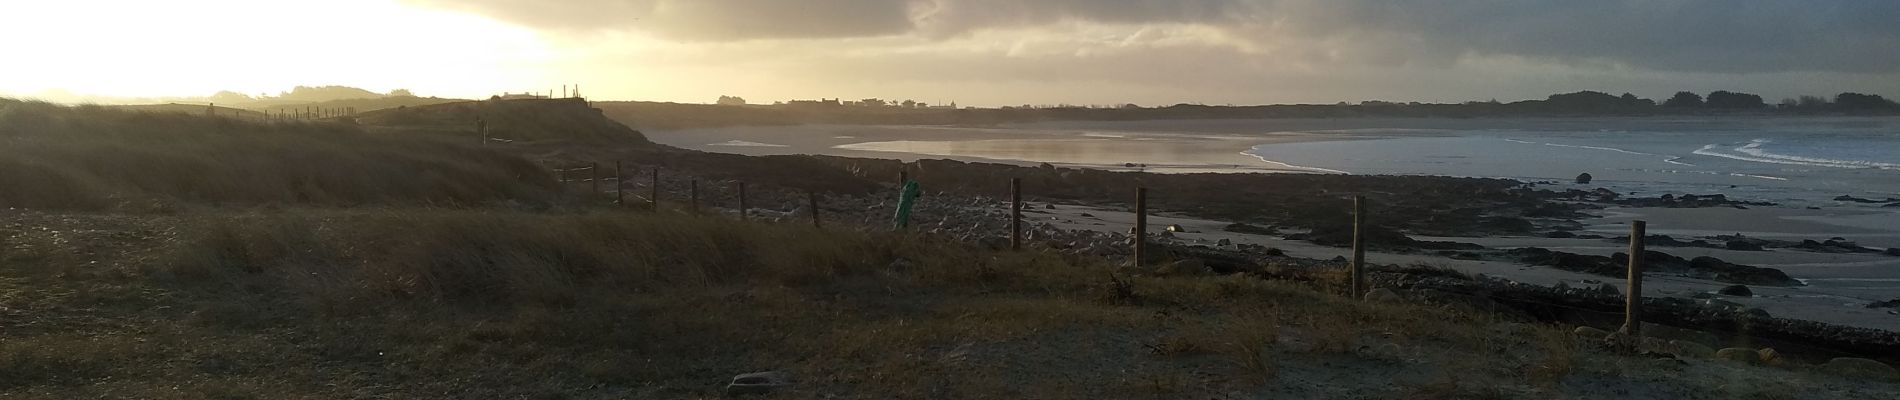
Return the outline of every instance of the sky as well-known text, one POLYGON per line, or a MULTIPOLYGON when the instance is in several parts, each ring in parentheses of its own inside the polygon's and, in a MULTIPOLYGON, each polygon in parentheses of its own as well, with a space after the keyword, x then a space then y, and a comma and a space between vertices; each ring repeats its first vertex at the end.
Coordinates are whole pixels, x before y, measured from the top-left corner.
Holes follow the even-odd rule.
POLYGON ((200 96, 222 90, 271 95, 297 85, 347 85, 378 91, 406 88, 422 95, 472 98, 507 92, 546 91, 577 83, 594 100, 642 100, 708 103, 722 95, 741 96, 755 103, 809 98, 882 98, 986 106, 1033 104, 1110 105, 1327 103, 1368 100, 1444 102, 1533 99, 1560 92, 1595 90, 1661 99, 1677 91, 1739 90, 1776 98, 1855 91, 1900 96, 1900 2, 1876 0, 1417 0, 558 0, 170 0, 0 0, 0 72, 0 95, 48 97, 84 95, 133 97, 200 96))

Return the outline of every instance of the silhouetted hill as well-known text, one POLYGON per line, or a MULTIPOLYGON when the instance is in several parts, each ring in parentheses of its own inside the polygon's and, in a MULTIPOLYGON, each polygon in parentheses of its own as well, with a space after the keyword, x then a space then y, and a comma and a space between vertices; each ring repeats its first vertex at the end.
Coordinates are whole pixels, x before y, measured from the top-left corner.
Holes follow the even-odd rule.
POLYGON ((490 138, 514 141, 567 140, 651 144, 643 134, 603 116, 601 110, 589 107, 584 99, 521 99, 472 101, 387 109, 358 114, 355 120, 360 124, 377 127, 465 136, 476 142, 478 120, 485 122, 490 138))

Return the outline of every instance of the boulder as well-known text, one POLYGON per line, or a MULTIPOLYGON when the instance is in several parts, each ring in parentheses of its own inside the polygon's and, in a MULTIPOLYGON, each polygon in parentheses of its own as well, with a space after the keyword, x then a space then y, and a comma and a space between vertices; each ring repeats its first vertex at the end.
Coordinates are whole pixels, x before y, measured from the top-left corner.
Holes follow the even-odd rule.
POLYGON ((1788 361, 1773 348, 1763 348, 1756 351, 1759 358, 1759 362, 1765 365, 1776 366, 1786 365, 1788 361))
POLYGON ((1576 336, 1582 339, 1593 340, 1601 340, 1611 335, 1611 333, 1597 328, 1586 326, 1579 326, 1571 332, 1576 336))
POLYGON ((1832 374, 1851 377, 1892 380, 1900 378, 1900 372, 1893 367, 1874 360, 1862 358, 1841 357, 1832 359, 1821 366, 1821 370, 1832 374))
POLYGON ((1719 294, 1730 296, 1746 297, 1750 297, 1753 295, 1751 290, 1745 285, 1732 285, 1723 288, 1718 291, 1719 294))
POLYGON ((1703 344, 1691 341, 1681 340, 1670 340, 1667 344, 1671 354, 1673 354, 1681 358, 1709 358, 1715 355, 1715 350, 1703 344))
POLYGON ((1588 173, 1582 173, 1575 178, 1575 184, 1590 184, 1593 180, 1593 176, 1588 173))
POLYGON ((1715 352, 1715 359, 1750 364, 1755 364, 1760 362, 1760 355, 1756 349, 1742 348, 1724 348, 1715 352))
POLYGON ((781 371, 761 372, 736 375, 726 387, 727 395, 765 394, 778 389, 786 387, 792 384, 789 374, 781 371))
POLYGON ((1364 297, 1365 301, 1371 302, 1392 303, 1399 303, 1404 301, 1403 297, 1391 289, 1387 288, 1379 288, 1369 291, 1364 297))
POLYGON ((1602 283, 1597 289, 1598 293, 1609 295, 1621 295, 1620 291, 1615 285, 1608 283, 1602 283))
POLYGON ((1188 231, 1183 227, 1179 225, 1169 225, 1165 228, 1167 232, 1183 233, 1188 233, 1188 231))

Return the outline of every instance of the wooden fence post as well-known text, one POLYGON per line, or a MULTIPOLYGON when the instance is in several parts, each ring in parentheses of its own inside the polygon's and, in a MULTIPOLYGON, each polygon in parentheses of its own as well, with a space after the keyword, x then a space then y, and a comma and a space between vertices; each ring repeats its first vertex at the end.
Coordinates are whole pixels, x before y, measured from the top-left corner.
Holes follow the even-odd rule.
POLYGON ((1022 212, 1023 206, 1021 192, 1021 178, 1010 178, 1010 190, 1012 202, 1010 227, 1011 231, 1010 242, 1010 247, 1012 251, 1016 251, 1021 250, 1023 238, 1022 235, 1022 212))
POLYGON ((820 215, 818 195, 815 191, 809 192, 810 209, 813 225, 815 228, 822 228, 821 216, 820 215))
POLYGON ((1131 264, 1137 267, 1142 266, 1147 255, 1147 247, 1145 235, 1147 228, 1147 188, 1137 188, 1135 207, 1135 225, 1133 235, 1134 258, 1131 264))
POLYGON ((614 180, 615 194, 614 206, 625 207, 624 196, 624 191, 625 187, 623 162, 617 160, 614 164, 615 168, 614 180))
POLYGON ((1353 300, 1360 300, 1364 298, 1365 242, 1363 227, 1366 221, 1366 201, 1364 196, 1355 196, 1353 212, 1354 217, 1353 224, 1352 257, 1349 274, 1351 288, 1350 293, 1353 300))
POLYGON ((690 204, 689 208, 692 215, 699 215, 699 198, 698 183, 697 179, 691 179, 689 182, 689 198, 690 204))
POLYGON ((659 187, 660 183, 660 174, 659 167, 655 166, 651 173, 650 202, 650 211, 657 213, 660 209, 660 196, 659 198, 660 191, 659 187))
POLYGON ((749 221, 749 209, 746 190, 746 183, 742 181, 737 183, 737 191, 739 212, 742 221, 749 221))
POLYGON ((597 162, 590 162, 588 168, 589 172, 590 192, 589 196, 592 197, 599 196, 599 182, 600 174, 597 162))
POLYGON ((1631 230, 1627 274, 1626 315, 1623 332, 1634 337, 1640 337, 1640 329, 1642 294, 1642 283, 1645 253, 1646 221, 1636 220, 1631 222, 1631 230))

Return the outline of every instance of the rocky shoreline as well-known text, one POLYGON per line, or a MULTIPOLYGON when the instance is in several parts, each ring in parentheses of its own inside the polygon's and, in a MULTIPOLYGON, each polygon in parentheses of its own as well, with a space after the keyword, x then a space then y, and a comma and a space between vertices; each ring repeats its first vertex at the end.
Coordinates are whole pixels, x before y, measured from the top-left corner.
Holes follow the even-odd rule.
MULTIPOLYGON (((1031 204, 1025 211, 1026 246, 1115 262, 1132 255, 1127 228, 1063 229, 1057 225, 1084 223, 1045 211, 1049 208, 1083 205, 1126 210, 1135 187, 1148 187, 1152 211, 1231 221, 1225 230, 1337 246, 1350 244, 1350 196, 1361 195, 1373 200, 1374 223, 1366 227, 1373 249, 1467 259, 1513 262, 1621 278, 1627 255, 1591 256, 1531 247, 1489 248, 1467 242, 1416 240, 1411 235, 1478 237, 1497 235, 1542 235, 1591 238, 1574 232, 1589 215, 1585 211, 1610 207, 1747 207, 1768 204, 1733 200, 1718 194, 1629 198, 1607 190, 1557 192, 1510 180, 1431 177, 1211 174, 1163 175, 934 160, 909 163, 813 155, 817 162, 842 168, 859 178, 896 177, 901 170, 922 183, 927 193, 914 206, 910 228, 921 234, 993 248, 1007 248, 1007 177, 1021 178, 1031 204)), ((1770 340, 1806 348, 1802 353, 1875 355, 1900 354, 1900 333, 1777 317, 1721 299, 1648 298, 1646 319, 1658 324, 1706 332, 1729 341, 1770 340)), ((1584 314, 1621 313, 1623 297, 1615 286, 1574 287, 1529 285, 1496 278, 1467 277, 1406 267, 1383 266, 1375 276, 1375 285, 1397 290, 1402 298, 1443 302, 1464 298, 1514 309, 1530 321, 1602 326, 1602 322, 1584 314)), ((1273 247, 1239 243, 1186 241, 1164 230, 1151 236, 1157 250, 1146 268, 1125 270, 1129 274, 1172 276, 1242 274, 1269 279, 1315 280, 1314 275, 1342 268, 1345 261, 1295 258, 1273 247)), ((1650 250, 1643 255, 1652 272, 1756 286, 1798 286, 1802 283, 1779 270, 1726 262, 1710 256, 1685 258, 1650 250)), ((896 199, 875 190, 864 193, 830 193, 821 206, 826 220, 874 229, 889 229, 896 199)), ((1858 246, 1841 239, 1805 243, 1722 236, 1684 241, 1653 235, 1647 241, 1654 246, 1742 250, 1782 248, 1821 252, 1890 252, 1858 246)), ((799 191, 767 188, 754 194, 754 216, 797 223, 808 211, 799 191)), ((730 203, 731 199, 711 195, 708 201, 730 203)), ((1628 238, 1596 237, 1621 244, 1628 238)), ((666 192, 684 190, 668 184, 666 192)))

